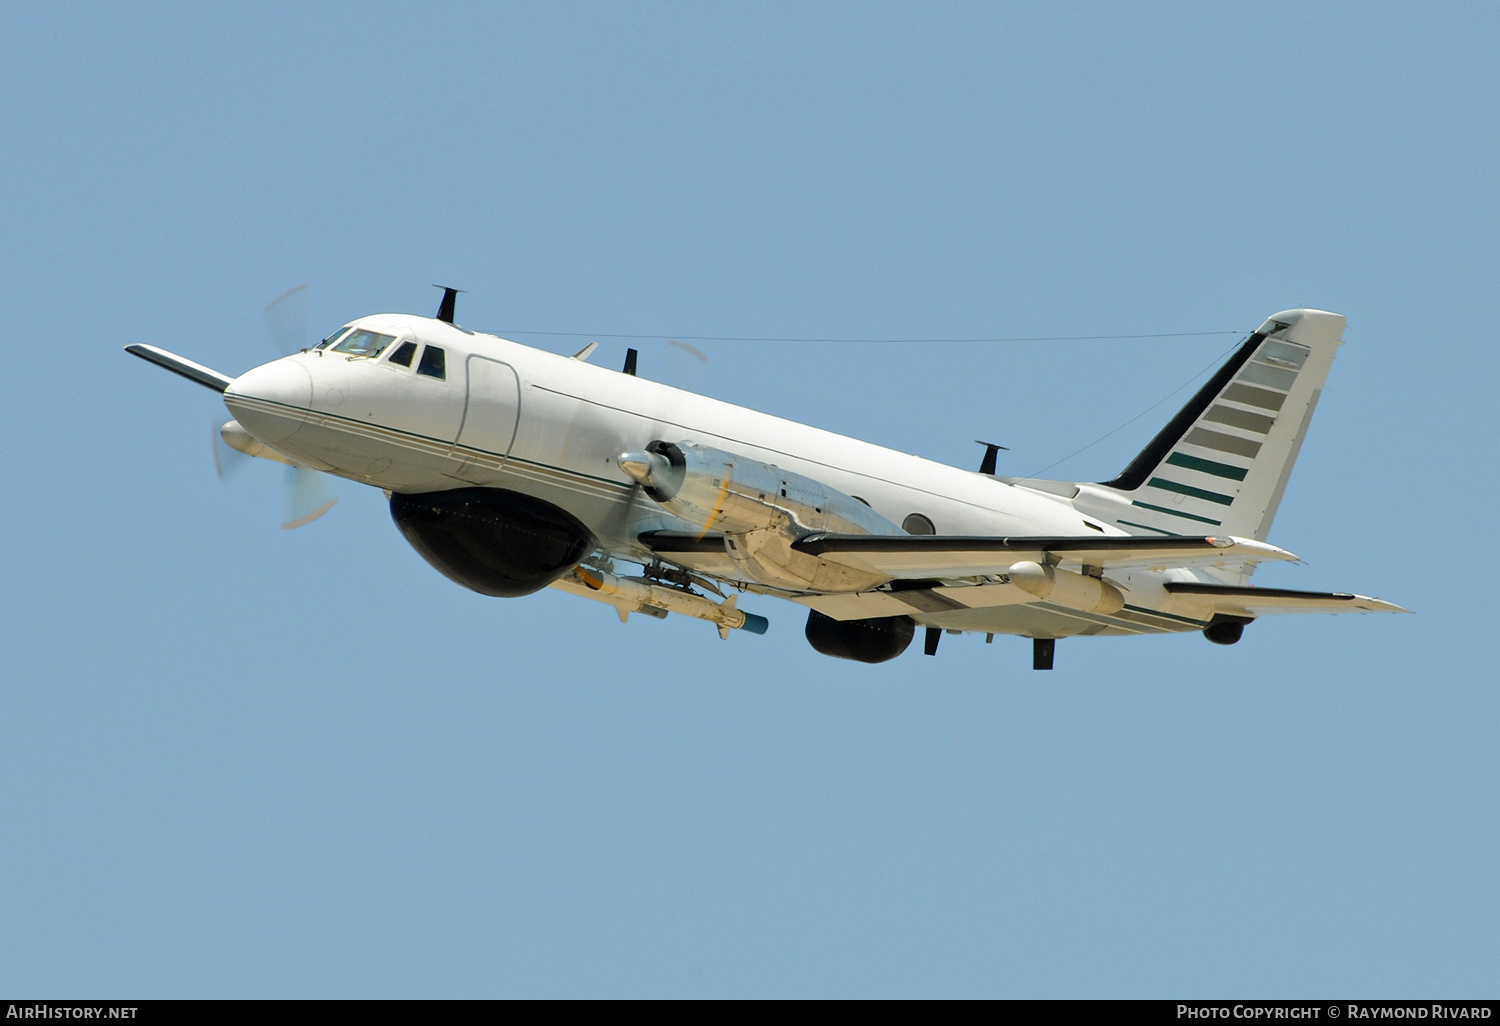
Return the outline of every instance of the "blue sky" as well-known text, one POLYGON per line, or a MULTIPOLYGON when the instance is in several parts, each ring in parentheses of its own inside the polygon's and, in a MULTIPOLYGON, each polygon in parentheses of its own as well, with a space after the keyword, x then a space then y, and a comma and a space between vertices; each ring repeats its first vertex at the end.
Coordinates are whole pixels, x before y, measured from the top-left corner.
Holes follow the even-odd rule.
MULTIPOLYGON (((1492 995, 1500 906, 1493 586, 1481 542, 1493 507, 1500 137, 1500 14, 1488 5, 652 5, 7 5, 0 15, 0 294, 8 329, 0 613, 0 992, 71 996, 986 995, 993 996, 1492 995), (1063 642, 1053 674, 1032 674, 1025 641, 946 638, 940 654, 867 667, 817 656, 793 606, 758 600, 771 632, 722 641, 697 621, 634 619, 558 594, 494 601, 452 586, 402 542, 378 493, 342 484, 339 507, 302 531, 281 532, 281 467, 254 466, 222 486, 213 473, 208 432, 226 414, 210 393, 128 358, 120 345, 148 341, 233 374, 272 357, 260 308, 305 281, 314 331, 368 312, 435 310, 434 281, 461 286, 460 321, 559 351, 598 335, 944 339, 1220 332, 1167 338, 991 344, 700 342, 708 367, 643 338, 641 374, 944 461, 978 466, 977 437, 1008 444, 1000 471, 1061 477, 1096 480, 1115 474, 1183 400, 1183 386, 1272 311, 1308 304, 1348 315, 1346 339, 1271 538, 1308 562, 1262 570, 1260 583, 1374 593, 1417 610, 1409 617, 1269 618, 1226 649, 1195 636, 1063 642)), ((618 362, 628 340, 607 338, 595 361, 618 362)))

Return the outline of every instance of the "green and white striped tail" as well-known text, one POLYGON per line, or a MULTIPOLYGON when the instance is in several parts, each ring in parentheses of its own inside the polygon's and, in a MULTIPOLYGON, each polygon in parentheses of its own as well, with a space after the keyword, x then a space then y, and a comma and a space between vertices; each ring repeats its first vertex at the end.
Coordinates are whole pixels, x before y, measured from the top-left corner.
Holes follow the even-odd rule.
POLYGON ((1265 321, 1117 478, 1097 485, 1081 485, 1073 504, 1082 512, 1111 521, 1134 534, 1197 535, 1224 534, 1266 540, 1347 322, 1342 315, 1306 309, 1280 312, 1265 321))

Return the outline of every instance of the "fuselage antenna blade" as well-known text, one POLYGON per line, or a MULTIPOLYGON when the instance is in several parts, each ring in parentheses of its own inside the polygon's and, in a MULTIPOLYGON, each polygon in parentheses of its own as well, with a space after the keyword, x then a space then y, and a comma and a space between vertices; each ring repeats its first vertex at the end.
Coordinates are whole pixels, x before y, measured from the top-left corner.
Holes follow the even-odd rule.
POLYGON ((442 288, 444 293, 436 316, 438 320, 451 324, 455 324, 456 295, 463 291, 452 287, 434 284, 433 287, 442 288))
POLYGON ((986 446, 986 451, 981 463, 979 473, 994 476, 996 472, 997 454, 1000 450, 1009 451, 1007 447, 995 443, 976 440, 976 444, 986 446))

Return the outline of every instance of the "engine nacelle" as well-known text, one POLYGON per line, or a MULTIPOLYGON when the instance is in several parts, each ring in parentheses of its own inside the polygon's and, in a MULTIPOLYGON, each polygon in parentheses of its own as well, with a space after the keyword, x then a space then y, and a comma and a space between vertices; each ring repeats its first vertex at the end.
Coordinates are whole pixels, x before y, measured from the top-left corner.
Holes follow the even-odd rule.
POLYGON ((791 543, 815 531, 854 534, 904 534, 900 528, 861 501, 813 479, 768 464, 695 443, 654 441, 644 451, 622 453, 616 461, 624 473, 642 485, 651 499, 704 532, 724 533, 727 553, 746 578, 783 589, 834 592, 862 591, 884 582, 886 578, 792 550, 791 543))
POLYGON ((453 581, 482 594, 498 597, 516 597, 534 593, 566 574, 595 547, 591 533, 571 515, 551 504, 514 492, 488 488, 463 488, 448 491, 414 494, 393 493, 390 498, 391 515, 406 539, 429 563, 453 581))
POLYGON ((903 534, 900 528, 865 504, 818 481, 760 461, 751 460, 729 452, 689 442, 674 443, 654 441, 642 452, 623 453, 617 461, 623 472, 643 485, 648 495, 673 513, 704 531, 743 534, 764 530, 789 528, 797 537, 816 531, 855 534, 903 534))
POLYGON ((915 623, 910 617, 902 616, 839 621, 811 609, 805 630, 807 639, 814 649, 825 655, 873 664, 890 660, 902 654, 910 644, 914 635, 915 623))
POLYGON ((1252 622, 1254 618, 1224 614, 1215 614, 1208 625, 1202 632, 1206 639, 1218 645, 1234 645, 1241 639, 1245 626, 1252 622))

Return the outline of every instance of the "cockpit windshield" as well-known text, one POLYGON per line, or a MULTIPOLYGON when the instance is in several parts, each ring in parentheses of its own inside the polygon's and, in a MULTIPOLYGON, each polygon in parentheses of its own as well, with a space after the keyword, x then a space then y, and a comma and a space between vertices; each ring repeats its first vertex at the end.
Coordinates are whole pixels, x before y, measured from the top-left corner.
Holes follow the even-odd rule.
POLYGON ((346 353, 353 356, 368 357, 378 356, 387 346, 395 340, 395 336, 377 333, 364 329, 356 329, 351 331, 340 341, 332 347, 332 351, 346 353))
POLYGON ((324 349, 339 339, 350 330, 347 326, 338 329, 328 336, 314 348, 318 349, 324 349))

